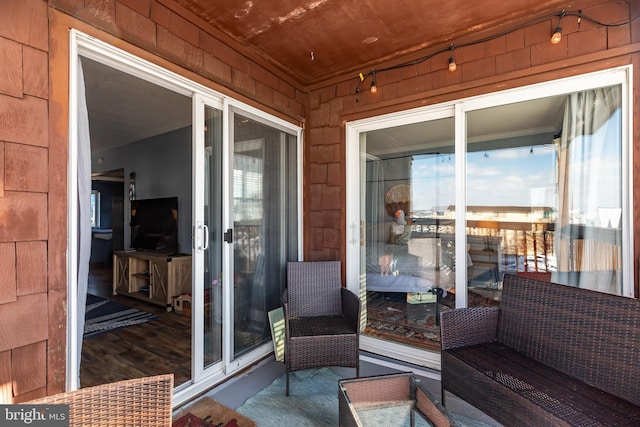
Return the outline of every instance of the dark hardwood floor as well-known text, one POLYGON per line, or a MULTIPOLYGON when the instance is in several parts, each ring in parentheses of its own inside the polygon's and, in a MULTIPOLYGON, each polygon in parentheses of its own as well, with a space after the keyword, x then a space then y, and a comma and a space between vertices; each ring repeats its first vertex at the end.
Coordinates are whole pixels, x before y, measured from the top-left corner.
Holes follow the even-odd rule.
POLYGON ((191 324, 190 317, 173 312, 168 312, 162 307, 122 295, 112 295, 112 267, 108 265, 91 265, 87 292, 95 295, 111 299, 125 305, 156 314, 157 318, 148 322, 101 334, 84 340, 80 370, 81 387, 85 387, 127 379, 167 373, 173 373, 176 386, 189 380, 191 376, 191 324))

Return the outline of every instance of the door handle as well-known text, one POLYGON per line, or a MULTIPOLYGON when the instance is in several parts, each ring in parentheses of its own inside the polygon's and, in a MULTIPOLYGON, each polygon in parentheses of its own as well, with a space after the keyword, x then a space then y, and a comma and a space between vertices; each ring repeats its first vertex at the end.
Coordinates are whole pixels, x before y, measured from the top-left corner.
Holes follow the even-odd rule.
POLYGON ((226 232, 224 232, 223 237, 224 241, 228 243, 233 243, 233 230, 228 228, 226 232))
POLYGON ((204 233, 204 244, 201 248, 203 251, 208 249, 209 247, 209 227, 205 224, 202 225, 202 226, 204 233))

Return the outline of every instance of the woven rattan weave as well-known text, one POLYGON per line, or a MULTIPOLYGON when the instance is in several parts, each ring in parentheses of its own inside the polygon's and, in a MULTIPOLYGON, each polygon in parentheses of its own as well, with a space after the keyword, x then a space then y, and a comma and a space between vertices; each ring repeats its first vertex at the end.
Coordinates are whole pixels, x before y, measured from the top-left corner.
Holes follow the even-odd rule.
POLYGON ((294 371, 326 366, 356 367, 356 376, 359 376, 359 339, 360 301, 355 294, 342 287, 341 274, 341 263, 337 261, 317 261, 315 262, 289 262, 287 268, 287 290, 283 295, 282 301, 285 315, 285 335, 286 395, 289 395, 289 374, 294 371))
POLYGON ((633 299, 507 274, 504 278, 500 307, 487 308, 477 307, 452 310, 441 315, 442 354, 442 388, 469 402, 505 425, 531 426, 550 425, 628 426, 640 424, 640 301, 633 299))
MULTIPOLYGON (((368 425, 360 414, 371 410, 392 411, 399 407, 407 406, 411 408, 410 417, 412 421, 421 416, 432 425, 438 427, 454 427, 459 425, 423 385, 418 377, 409 372, 340 380, 338 393, 339 405, 339 427, 363 427, 368 425)), ((377 419, 374 425, 380 425, 381 420, 377 419)), ((423 423, 413 423, 409 425, 423 425, 423 423)), ((398 425, 405 425, 398 422, 398 425)))
POLYGON ((57 394, 23 403, 34 404, 69 404, 69 427, 113 427, 120 426, 171 427, 172 416, 173 374, 167 374, 142 378, 126 380, 107 384, 84 388, 69 392, 57 394))

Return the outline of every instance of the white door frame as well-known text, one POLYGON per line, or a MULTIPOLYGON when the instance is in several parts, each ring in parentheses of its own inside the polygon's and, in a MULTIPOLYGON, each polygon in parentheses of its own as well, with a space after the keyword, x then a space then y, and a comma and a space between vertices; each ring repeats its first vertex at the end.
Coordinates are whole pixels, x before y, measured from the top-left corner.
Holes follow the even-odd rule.
MULTIPOLYGON (((194 226, 192 279, 194 284, 198 277, 203 277, 203 254, 197 247, 203 240, 202 226, 204 222, 203 212, 204 196, 204 105, 223 110, 223 164, 225 169, 223 173, 223 198, 228 201, 230 196, 229 145, 227 124, 231 105, 296 134, 298 140, 297 151, 298 185, 297 192, 299 200, 298 221, 302 224, 302 129, 298 126, 227 96, 86 34, 74 29, 70 31, 69 79, 69 135, 67 272, 67 309, 66 388, 69 392, 79 387, 78 381, 80 361, 77 355, 81 337, 76 329, 78 308, 77 293, 78 279, 77 275, 78 251, 76 238, 78 231, 78 204, 75 195, 77 188, 77 130, 78 56, 89 58, 189 97, 193 98, 193 222, 194 226)), ((192 314, 193 329, 192 340, 192 380, 177 388, 174 393, 173 404, 179 405, 227 378, 237 371, 259 360, 273 350, 273 346, 268 343, 236 360, 226 359, 223 353, 223 362, 203 370, 203 341, 204 321, 203 304, 197 304, 204 299, 204 291, 195 285, 193 291, 194 302, 192 314)), ((223 268, 233 268, 232 251, 224 244, 223 253, 223 268)), ((223 210, 223 226, 228 228, 230 217, 229 208, 233 204, 225 203, 228 207, 223 210)), ((231 318, 230 301, 226 301, 223 309, 226 313, 223 322, 228 325, 231 318)), ((232 286, 232 274, 224 274, 223 286, 232 286)), ((298 254, 302 255, 302 225, 300 225, 298 254)), ((229 348, 230 338, 227 332, 222 345, 229 348)))
MULTIPOLYGON (((466 206, 466 117, 468 112, 495 106, 620 84, 622 88, 622 173, 623 243, 623 295, 632 297, 634 280, 633 243, 633 190, 632 186, 633 154, 630 144, 633 140, 631 120, 632 114, 632 66, 625 66, 473 97, 354 121, 346 124, 346 217, 347 231, 346 235, 347 287, 358 295, 365 293, 361 288, 364 279, 360 277, 360 237, 361 233, 360 212, 360 133, 440 118, 438 114, 449 111, 454 118, 456 160, 455 185, 457 206, 466 206)), ((440 354, 365 336, 361 337, 361 349, 390 356, 422 366, 440 370, 440 354)), ((456 288, 462 291, 456 292, 456 307, 467 307, 467 290, 466 272, 463 268, 462 274, 456 274, 456 288)), ((466 259, 466 244, 456 244, 456 259, 466 259)), ((466 235, 464 227, 456 227, 456 242, 465 243, 466 235)), ((456 209, 456 224, 466 222, 465 209, 456 209)))

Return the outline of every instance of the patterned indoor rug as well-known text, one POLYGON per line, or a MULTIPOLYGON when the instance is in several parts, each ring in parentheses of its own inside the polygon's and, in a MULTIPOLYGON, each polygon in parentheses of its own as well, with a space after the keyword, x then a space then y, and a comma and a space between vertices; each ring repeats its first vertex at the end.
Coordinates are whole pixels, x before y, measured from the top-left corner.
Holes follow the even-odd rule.
MULTIPOLYGON (((367 300, 367 316, 366 333, 375 337, 392 340, 429 350, 440 350, 440 333, 439 328, 436 324, 435 313, 426 313, 426 304, 409 305, 406 301, 406 293, 385 293, 369 292, 367 300)), ((441 306, 441 310, 448 309, 441 306)))
POLYGON ((156 318, 155 314, 149 313, 120 304, 91 294, 87 294, 87 299, 85 319, 84 338, 88 338, 110 331, 147 322, 156 318))

